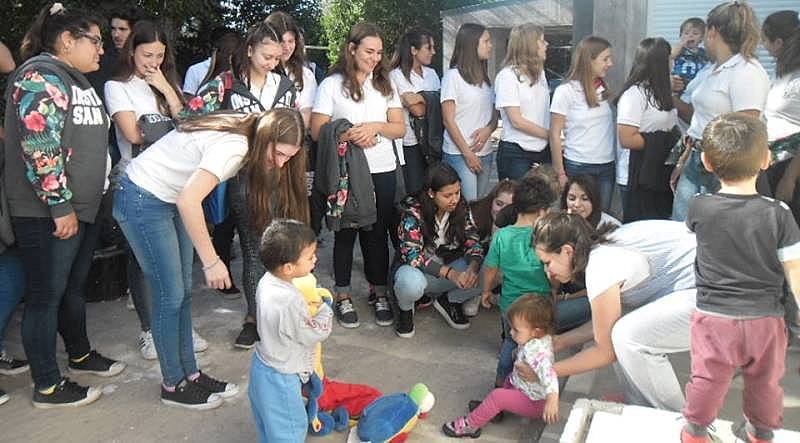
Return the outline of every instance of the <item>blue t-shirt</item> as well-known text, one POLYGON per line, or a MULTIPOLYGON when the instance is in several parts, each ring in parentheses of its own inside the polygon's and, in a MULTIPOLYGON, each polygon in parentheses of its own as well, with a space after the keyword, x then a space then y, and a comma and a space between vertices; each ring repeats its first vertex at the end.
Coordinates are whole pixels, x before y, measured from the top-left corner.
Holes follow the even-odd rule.
POLYGON ((516 299, 525 294, 531 293, 550 294, 550 284, 545 273, 544 266, 536 254, 532 245, 533 227, 512 226, 501 228, 493 237, 489 252, 485 260, 486 265, 495 268, 499 268, 503 274, 502 290, 500 300, 500 308, 504 313, 516 299))
POLYGON ((684 47, 679 56, 675 58, 672 74, 682 77, 687 83, 694 79, 698 72, 711 63, 711 61, 704 48, 700 47, 694 50, 684 47))

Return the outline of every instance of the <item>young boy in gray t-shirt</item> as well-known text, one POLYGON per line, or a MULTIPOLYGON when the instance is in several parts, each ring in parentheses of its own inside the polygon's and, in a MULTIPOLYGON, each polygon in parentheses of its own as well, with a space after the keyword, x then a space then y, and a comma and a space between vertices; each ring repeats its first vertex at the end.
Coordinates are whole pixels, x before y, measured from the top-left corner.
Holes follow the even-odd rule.
POLYGON ((769 166, 770 157, 765 124, 743 113, 732 113, 718 117, 707 126, 703 139, 703 165, 719 177, 722 186, 718 193, 699 195, 691 202, 686 223, 697 237, 696 273, 697 309, 692 318, 691 331, 692 376, 686 387, 687 404, 683 412, 687 422, 681 434, 681 442, 709 442, 706 428, 715 420, 737 368, 741 370, 744 381, 744 399, 743 410, 746 421, 734 426, 734 433, 745 442, 772 441, 773 430, 782 428, 783 391, 780 385, 784 372, 787 338, 781 300, 785 276, 797 298, 800 281, 800 232, 789 208, 783 203, 758 195, 754 186, 759 172, 769 166))

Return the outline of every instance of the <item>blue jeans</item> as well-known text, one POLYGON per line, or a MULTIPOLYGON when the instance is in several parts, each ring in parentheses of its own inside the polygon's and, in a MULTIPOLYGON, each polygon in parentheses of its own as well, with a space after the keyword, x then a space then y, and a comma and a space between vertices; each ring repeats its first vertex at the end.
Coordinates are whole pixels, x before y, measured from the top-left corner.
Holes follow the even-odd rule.
POLYGON ((308 419, 302 396, 300 377, 296 374, 283 374, 261 361, 257 353, 253 353, 248 394, 257 429, 259 443, 300 443, 305 442, 308 426, 308 419))
POLYGON ((4 336, 7 324, 23 295, 25 287, 25 276, 20 258, 17 250, 13 248, 8 248, 0 256, 0 354, 4 349, 4 336))
POLYGON ((521 180, 534 163, 543 164, 551 164, 551 155, 549 146, 540 152, 525 151, 516 143, 500 140, 496 156, 499 181, 507 178, 515 180, 521 180))
MULTIPOLYGON (((454 283, 446 278, 433 276, 409 265, 401 265, 395 275, 394 290, 400 309, 406 311, 413 309, 414 303, 426 293, 447 293, 448 300, 453 303, 462 303, 480 295, 482 285, 480 283, 476 288, 468 289, 461 289, 454 283)), ((447 265, 456 270, 463 272, 468 268, 468 261, 463 257, 447 265)))
POLYGON ((152 332, 158 356, 164 384, 168 386, 176 386, 183 377, 199 372, 193 351, 191 309, 193 245, 181 219, 175 204, 164 202, 145 190, 136 185, 126 176, 121 179, 119 187, 115 194, 113 213, 128 241, 152 290, 152 332))
POLYGON ((86 330, 86 314, 85 303, 86 283, 99 230, 96 225, 79 221, 78 233, 65 241, 54 236, 55 224, 51 218, 11 217, 25 276, 26 300, 22 324, 22 340, 36 389, 45 389, 59 383, 61 376, 56 358, 56 331, 62 336, 69 357, 75 359, 85 356, 91 349, 86 330))
MULTIPOLYGON (((591 320, 591 308, 587 297, 580 297, 574 299, 564 300, 557 303, 556 310, 556 333, 562 333, 568 331, 582 325, 591 320)), ((504 311, 501 315, 503 334, 503 340, 501 344, 496 372, 496 380, 502 382, 512 372, 514 362, 513 353, 517 346, 510 334, 510 324, 504 311)))
POLYGON ((565 158, 564 161, 565 171, 568 176, 583 175, 589 175, 598 183, 602 205, 605 212, 609 212, 615 181, 615 166, 614 162, 602 164, 591 164, 572 161, 565 158))
POLYGON ((688 214, 688 209, 692 198, 699 193, 710 193, 717 192, 720 188, 720 183, 717 177, 712 173, 706 170, 701 161, 701 152, 693 150, 688 158, 676 187, 675 197, 673 201, 672 220, 679 221, 685 221, 688 214))
POLYGON ((458 174, 461 180, 461 192, 463 197, 468 201, 475 200, 487 194, 489 186, 489 181, 491 174, 492 165, 496 154, 492 153, 479 157, 481 161, 482 169, 480 173, 476 174, 469 169, 463 155, 443 153, 443 161, 452 166, 458 174))

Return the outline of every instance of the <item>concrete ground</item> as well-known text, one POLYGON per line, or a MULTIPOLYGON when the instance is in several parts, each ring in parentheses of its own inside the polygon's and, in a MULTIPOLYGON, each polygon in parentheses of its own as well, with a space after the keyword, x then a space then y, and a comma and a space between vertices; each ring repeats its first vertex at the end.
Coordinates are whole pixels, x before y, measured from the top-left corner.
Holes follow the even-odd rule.
MULTIPOLYGON (((47 411, 35 410, 30 403, 32 386, 29 374, 0 378, 0 386, 11 395, 11 400, 0 408, 0 442, 40 442, 56 440, 63 442, 253 442, 256 435, 246 391, 251 352, 233 349, 232 343, 240 329, 244 308, 243 300, 228 300, 201 285, 202 273, 196 266, 193 310, 195 327, 210 343, 209 350, 197 355, 201 369, 216 377, 239 384, 241 394, 214 411, 197 412, 163 406, 159 400, 159 363, 142 360, 136 344, 139 328, 135 312, 126 309, 126 299, 88 304, 89 335, 95 348, 105 355, 124 361, 129 367, 119 376, 108 379, 90 376, 74 376, 79 383, 103 386, 104 395, 94 404, 74 410, 47 411)), ((433 308, 418 312, 416 319, 416 336, 411 339, 398 339, 391 328, 376 327, 366 300, 367 287, 363 276, 361 255, 357 250, 353 274, 355 299, 362 325, 359 329, 349 330, 336 326, 332 335, 324 344, 324 364, 329 377, 343 381, 370 384, 388 393, 408 391, 415 383, 425 382, 436 396, 436 405, 428 419, 416 426, 408 441, 422 443, 447 441, 440 431, 441 423, 465 412, 470 399, 483 399, 493 384, 500 330, 497 310, 481 311, 468 331, 451 330, 433 308)), ((562 393, 561 422, 545 427, 541 421, 509 417, 500 424, 489 424, 484 429, 481 442, 557 442, 573 401, 583 397, 595 398, 620 392, 613 371, 608 368, 569 378, 562 393)), ((784 407, 785 428, 800 430, 800 351, 794 349, 788 355, 784 407)), ((332 235, 325 232, 319 253, 319 262, 316 274, 321 286, 332 288, 332 235)), ((740 415, 742 382, 737 377, 726 400, 721 418, 736 421, 740 415)), ((5 347, 14 355, 23 356, 19 333, 21 310, 10 321, 5 347)), ((689 377, 689 355, 683 352, 672 360, 683 383, 689 377)), ((335 434, 324 438, 308 439, 322 443, 346 441, 346 434, 335 434)), ((233 266, 234 279, 241 280, 241 259, 235 259, 233 266)), ((62 367, 66 367, 66 356, 59 342, 59 357, 62 367)))
MULTIPOLYGON (((88 304, 89 333, 94 347, 104 354, 128 363, 127 369, 119 376, 107 379, 90 376, 75 376, 78 382, 103 386, 104 395, 94 404, 74 410, 40 411, 31 406, 31 382, 28 374, 12 377, 0 377, 0 384, 13 398, 0 408, 1 442, 42 442, 57 439, 62 442, 253 442, 256 435, 246 394, 251 353, 234 349, 232 343, 239 330, 245 304, 240 300, 227 300, 200 285, 201 274, 197 268, 193 310, 196 328, 210 343, 209 350, 198 355, 200 367, 214 376, 239 384, 242 393, 215 411, 197 412, 163 406, 158 398, 160 375, 158 364, 141 359, 136 343, 138 324, 135 313, 126 309, 126 299, 88 304)), ((370 384, 388 393, 405 391, 418 382, 425 382, 436 396, 436 405, 429 417, 414 429, 409 442, 438 442, 447 440, 439 430, 443 422, 463 413, 469 400, 483 398, 492 385, 499 337, 498 312, 482 310, 467 332, 450 329, 435 310, 429 309, 419 312, 416 319, 417 336, 409 340, 397 338, 391 328, 376 327, 366 301, 366 284, 363 277, 361 256, 357 253, 353 280, 358 296, 355 300, 363 323, 359 329, 349 330, 337 326, 324 347, 324 363, 329 376, 338 380, 370 384)), ((598 397, 619 391, 612 369, 607 369, 569 378, 562 396, 562 422, 546 427, 539 441, 556 442, 573 401, 582 397, 598 397)), ((488 442, 536 442, 543 427, 540 421, 510 417, 500 424, 488 424, 480 440, 488 442)), ((788 358, 788 370, 785 379, 785 420, 787 429, 800 430, 800 353, 793 351, 788 358)), ((318 277, 322 286, 332 287, 332 235, 326 232, 319 254, 318 277)), ((741 406, 741 380, 736 379, 727 400, 721 417, 735 421, 741 406)), ((7 348, 16 355, 22 355, 19 334, 20 314, 18 310, 9 327, 7 348)), ((674 360, 679 375, 683 381, 688 378, 688 354, 680 354, 674 360)), ((321 442, 345 442, 345 434, 336 434, 323 438, 309 439, 321 442)), ((240 275, 241 259, 234 260, 234 276, 240 275)), ((61 366, 66 366, 64 349, 59 342, 61 366)))

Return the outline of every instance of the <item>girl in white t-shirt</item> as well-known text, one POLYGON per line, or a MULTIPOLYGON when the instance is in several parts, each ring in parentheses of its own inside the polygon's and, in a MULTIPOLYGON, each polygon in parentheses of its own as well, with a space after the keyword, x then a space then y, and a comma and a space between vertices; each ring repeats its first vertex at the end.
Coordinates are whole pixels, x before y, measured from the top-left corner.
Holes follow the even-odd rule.
POLYGON ((217 254, 209 236, 201 202, 219 183, 232 177, 241 169, 250 185, 249 204, 254 220, 263 225, 273 217, 294 218, 307 222, 308 214, 304 175, 306 158, 303 148, 304 128, 300 114, 293 109, 277 109, 263 113, 239 114, 220 114, 186 120, 178 124, 178 129, 167 134, 131 162, 115 193, 113 213, 139 262, 153 292, 152 329, 163 379, 160 397, 165 404, 194 409, 208 409, 220 406, 223 397, 231 397, 239 391, 236 385, 215 380, 198 369, 192 346, 191 319, 192 267, 195 248, 201 262, 207 286, 221 290, 231 286, 229 271, 217 254), (268 204, 275 198, 279 200, 275 205, 268 204))
POLYGON ((786 11, 775 12, 766 18, 762 26, 762 41, 765 48, 776 60, 776 77, 769 92, 764 113, 766 120, 770 145, 775 163, 767 172, 771 195, 775 195, 779 199, 788 203, 796 217, 800 212, 800 204, 795 197, 796 182, 800 176, 800 156, 795 155, 800 145, 800 18, 797 11, 786 11))
POLYGON ((554 363, 555 372, 561 377, 582 373, 604 367, 616 361, 621 370, 618 374, 625 391, 626 403, 680 412, 684 404, 683 390, 667 358, 668 354, 688 351, 690 347, 690 321, 695 308, 696 287, 694 269, 696 246, 695 236, 681 222, 650 220, 626 224, 607 235, 599 234, 577 215, 549 213, 536 224, 535 251, 546 267, 549 278, 564 283, 574 280, 584 281, 592 312, 592 322, 554 337, 554 352, 594 340, 594 344, 575 355, 554 363))
POLYGON ((462 194, 469 201, 482 197, 488 190, 491 168, 494 158, 493 147, 488 141, 497 124, 498 114, 493 108, 493 92, 487 70, 487 62, 492 52, 491 36, 487 28, 482 25, 468 23, 461 26, 457 34, 449 70, 443 75, 441 92, 442 114, 445 131, 443 143, 443 160, 451 165, 459 174, 462 184, 462 194))
POLYGON ((670 167, 663 164, 680 134, 677 128, 677 114, 672 101, 669 67, 670 44, 662 38, 646 38, 639 43, 630 74, 622 89, 622 93, 617 99, 617 127, 619 142, 617 149, 617 182, 621 190, 625 222, 648 219, 670 219, 673 195, 669 186, 670 167))
POLYGON ((613 111, 609 102, 610 94, 604 80, 608 71, 613 65, 611 44, 605 39, 595 36, 588 36, 581 40, 576 49, 571 68, 565 83, 556 88, 551 105, 551 124, 549 133, 553 164, 563 185, 567 176, 584 174, 592 176, 599 183, 603 210, 609 210, 613 193, 614 181, 615 139, 613 111), (565 138, 562 144, 562 131, 565 138))
POLYGON ((282 52, 280 59, 283 70, 288 77, 294 84, 297 94, 297 107, 300 111, 307 127, 310 123, 311 112, 314 102, 317 87, 317 83, 313 72, 305 64, 305 53, 303 35, 293 16, 281 11, 270 14, 264 21, 273 27, 281 39, 282 52))
POLYGON ((350 297, 350 289, 354 242, 358 235, 362 253, 366 279, 375 289, 369 300, 374 309, 376 323, 380 326, 390 326, 394 321, 386 291, 389 262, 388 238, 397 236, 397 215, 395 207, 397 154, 393 141, 403 136, 405 131, 401 102, 389 78, 389 71, 383 59, 383 38, 377 26, 366 21, 353 26, 341 50, 339 58, 330 75, 319 86, 311 120, 311 136, 316 141, 324 124, 341 119, 347 120, 354 125, 341 136, 339 142, 349 142, 352 149, 363 149, 374 187, 377 220, 371 227, 343 228, 334 233, 334 265, 336 301, 334 306, 337 319, 342 326, 352 329, 359 326, 358 316, 350 297))
POLYGON ((681 221, 685 220, 691 198, 699 192, 716 192, 719 188, 719 182, 715 175, 705 170, 701 161, 703 131, 709 122, 720 115, 731 112, 744 112, 758 118, 764 109, 769 89, 769 77, 755 55, 759 39, 758 30, 759 26, 754 10, 745 2, 728 2, 719 5, 710 11, 706 20, 707 28, 704 39, 704 47, 714 63, 710 71, 697 86, 691 96, 691 103, 685 103, 677 97, 672 98, 681 118, 691 123, 683 142, 685 149, 671 177, 671 185, 675 192, 671 219, 681 221))
MULTIPOLYGON (((175 65, 173 46, 163 29, 154 22, 143 20, 136 23, 121 52, 115 75, 105 85, 105 103, 109 114, 113 119, 121 157, 115 168, 115 176, 123 175, 129 162, 146 147, 138 121, 140 116, 146 114, 160 114, 174 119, 183 108, 182 95, 178 86, 178 77, 175 65)), ((151 297, 140 267, 132 252, 128 261, 127 272, 131 298, 139 319, 141 331, 138 338, 139 351, 144 359, 153 360, 157 357, 151 329, 151 297)), ((195 348, 197 352, 205 351, 208 344, 193 331, 193 336, 197 338, 195 348)))
POLYGON ((403 149, 405 162, 404 173, 406 190, 408 194, 414 193, 420 190, 424 184, 427 161, 418 141, 410 122, 412 118, 423 118, 426 114, 426 101, 419 91, 439 91, 441 87, 439 76, 433 69, 429 67, 436 52, 434 48, 434 38, 430 32, 419 28, 411 28, 404 33, 399 42, 397 51, 395 55, 394 68, 390 73, 390 77, 397 90, 405 112, 405 133, 403 137, 403 149))
POLYGON ((495 77, 495 107, 499 110, 503 123, 503 130, 498 148, 497 159, 498 176, 500 180, 506 178, 520 180, 534 163, 549 164, 551 160, 548 144, 550 95, 544 68, 548 44, 544 38, 544 28, 528 23, 513 28, 510 33, 507 53, 503 68, 495 77))
MULTIPOLYGON (((294 82, 277 70, 282 52, 281 39, 276 29, 266 22, 260 22, 250 28, 234 60, 231 70, 222 72, 210 80, 188 104, 188 114, 200 115, 219 110, 228 110, 246 113, 257 113, 270 109, 282 107, 296 108, 297 103, 294 82)), ((214 227, 214 245, 226 266, 230 267, 230 250, 234 235, 234 229, 238 231, 243 260, 242 275, 243 290, 247 308, 241 331, 235 339, 234 346, 240 349, 251 349, 258 340, 256 321, 256 306, 255 295, 258 282, 265 272, 259 256, 259 248, 262 229, 255 226, 252 220, 248 194, 250 185, 241 176, 235 176, 214 192, 222 192, 230 209, 229 215, 214 227)), ((240 294, 238 288, 233 287, 224 294, 240 294)))

